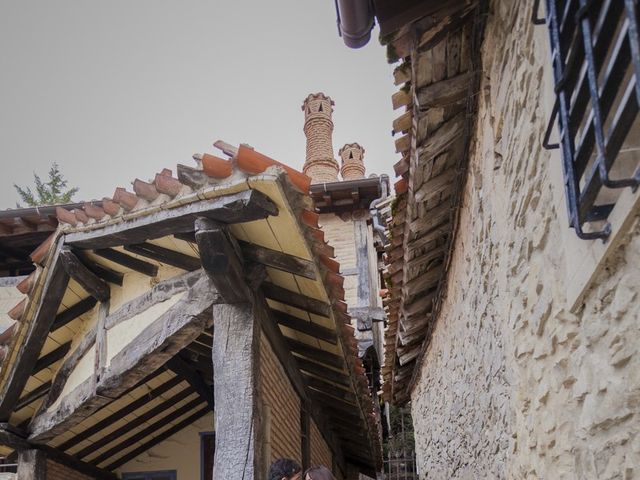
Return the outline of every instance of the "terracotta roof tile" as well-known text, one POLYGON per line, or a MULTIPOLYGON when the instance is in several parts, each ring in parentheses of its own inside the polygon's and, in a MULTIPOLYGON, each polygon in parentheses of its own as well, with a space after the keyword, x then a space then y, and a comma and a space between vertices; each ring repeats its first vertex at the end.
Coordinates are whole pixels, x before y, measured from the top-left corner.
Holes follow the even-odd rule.
POLYGON ((291 182, 304 193, 308 193, 310 188, 311 178, 296 170, 254 150, 244 145, 240 145, 236 159, 238 167, 245 172, 251 174, 256 174, 261 173, 271 166, 276 165, 282 167, 287 173, 291 182))
POLYGON ((85 203, 83 208, 86 215, 91 218, 98 221, 102 219, 106 214, 105 210, 101 207, 95 205, 91 203, 85 203))
POLYGON ((138 203, 139 199, 134 193, 128 192, 125 188, 117 187, 114 193, 113 197, 113 201, 117 202, 121 207, 127 211, 130 211, 134 209, 138 203))
POLYGON ((158 192, 165 194, 171 197, 174 197, 179 194, 183 187, 183 185, 177 178, 173 178, 171 170, 164 169, 162 173, 156 174, 154 181, 154 185, 158 192))
POLYGON ((211 177, 218 179, 228 178, 233 172, 233 165, 231 161, 220 158, 216 156, 205 153, 199 158, 202 163, 204 173, 211 177))
POLYGON ((17 304, 7 313, 10 318, 14 320, 19 321, 21 318, 23 314, 26 307, 27 302, 27 298, 24 298, 17 304))
POLYGON ((153 184, 148 183, 143 181, 139 179, 135 179, 133 183, 133 190, 137 196, 146 200, 152 202, 157 199, 160 193, 153 184))

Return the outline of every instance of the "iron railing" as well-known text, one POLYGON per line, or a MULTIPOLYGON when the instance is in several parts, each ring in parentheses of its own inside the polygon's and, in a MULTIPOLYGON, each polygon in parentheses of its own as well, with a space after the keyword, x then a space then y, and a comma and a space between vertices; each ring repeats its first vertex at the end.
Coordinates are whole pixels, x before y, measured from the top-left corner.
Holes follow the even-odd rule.
MULTIPOLYGON (((549 29, 555 86, 556 101, 543 144, 546 148, 561 148, 569 221, 579 237, 585 239, 607 239, 611 231, 608 219, 622 188, 629 187, 635 190, 640 183, 639 156, 634 153, 640 146, 640 127, 637 121, 640 102, 640 45, 638 33, 638 0, 546 0, 546 22, 549 29), (550 144, 551 131, 557 117, 559 128, 559 144, 550 144)), ((534 23, 538 23, 537 1, 532 16, 534 23)))

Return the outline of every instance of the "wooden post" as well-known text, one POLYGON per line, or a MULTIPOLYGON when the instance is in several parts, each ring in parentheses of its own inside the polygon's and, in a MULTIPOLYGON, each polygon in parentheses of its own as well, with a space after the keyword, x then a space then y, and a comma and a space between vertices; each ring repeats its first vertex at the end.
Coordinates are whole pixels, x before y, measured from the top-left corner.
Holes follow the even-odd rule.
POLYGON ((40 450, 31 449, 27 450, 23 450, 18 452, 18 459, 17 478, 21 480, 46 480, 47 465, 46 454, 40 450))
POLYGON ((215 324, 213 346, 213 367, 215 383, 215 410, 216 442, 214 462, 215 477, 230 480, 263 480, 267 474, 262 451, 263 444, 260 408, 261 404, 258 394, 260 329, 259 316, 255 316, 251 304, 247 303, 213 305, 213 315, 215 324))

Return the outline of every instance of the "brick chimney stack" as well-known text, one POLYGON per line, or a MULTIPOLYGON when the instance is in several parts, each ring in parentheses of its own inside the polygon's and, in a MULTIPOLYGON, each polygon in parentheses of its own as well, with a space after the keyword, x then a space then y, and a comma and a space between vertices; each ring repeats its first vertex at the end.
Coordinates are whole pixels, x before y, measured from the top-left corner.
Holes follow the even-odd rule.
POLYGON ((333 155, 332 136, 333 128, 332 115, 334 102, 327 96, 322 93, 309 95, 303 102, 302 109, 305 115, 304 132, 307 139, 306 148, 306 159, 302 171, 311 178, 313 183, 336 182, 338 178, 339 166, 333 155))
POLYGON ((365 151, 364 148, 357 143, 352 143, 350 144, 345 144, 338 152, 342 160, 341 174, 343 180, 352 180, 364 178, 365 170, 363 159, 365 151))

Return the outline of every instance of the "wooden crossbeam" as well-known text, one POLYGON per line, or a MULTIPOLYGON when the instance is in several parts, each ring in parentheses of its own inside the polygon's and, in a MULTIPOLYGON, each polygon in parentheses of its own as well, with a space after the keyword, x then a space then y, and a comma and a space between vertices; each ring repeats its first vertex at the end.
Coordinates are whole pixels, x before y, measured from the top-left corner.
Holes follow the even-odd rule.
POLYGON ((335 345, 337 344, 337 337, 336 332, 328 328, 306 320, 276 310, 272 310, 273 318, 281 325, 316 338, 318 338, 335 345))
POLYGON ((99 256, 118 264, 124 267, 138 272, 151 277, 157 276, 158 270, 157 265, 145 261, 111 248, 106 248, 104 249, 97 249, 93 252, 99 256))
POLYGON ((192 388, 198 393, 202 400, 206 402, 212 411, 215 409, 213 386, 208 386, 194 368, 186 362, 178 355, 169 360, 166 365, 171 370, 177 375, 187 381, 192 388))
MULTIPOLYGON (((243 241, 237 241, 242 253, 242 258, 266 266, 314 280, 316 279, 315 267, 313 262, 296 256, 243 241)), ((185 233, 178 233, 174 235, 177 239, 195 244, 195 232, 187 232, 185 233)))
POLYGON ((78 317, 88 312, 93 309, 97 302, 97 300, 90 296, 78 302, 60 313, 56 316, 51 329, 52 332, 71 322, 78 317))
POLYGON ((76 251, 74 252, 81 262, 93 273, 100 278, 107 282, 121 286, 122 286, 124 278, 124 274, 101 265, 88 257, 83 251, 76 251))
POLYGON ((287 337, 287 342, 291 350, 295 353, 321 363, 337 368, 343 368, 345 364, 345 359, 334 354, 293 339, 287 337))
POLYGON ((104 429, 109 427, 131 413, 145 405, 154 399, 162 395, 182 382, 182 379, 176 376, 156 388, 152 390, 110 415, 61 444, 58 448, 64 451, 69 449, 99 432, 104 429))
MULTIPOLYGON (((107 470, 113 470, 117 468, 175 434, 193 423, 210 412, 208 406, 197 411, 177 424, 154 437, 137 448, 136 448, 106 467, 107 470)), ((160 426, 154 425, 156 432, 160 426)))
POLYGON ((25 407, 46 395, 51 387, 51 380, 42 384, 31 391, 19 399, 14 408, 14 411, 17 411, 25 407))
POLYGON ((246 190, 239 192, 207 200, 198 200, 191 203, 160 211, 95 230, 67 234, 66 242, 76 247, 86 249, 95 249, 108 248, 121 245, 123 236, 131 243, 139 243, 173 234, 177 232, 187 232, 192 231, 195 220, 199 217, 205 217, 228 224, 248 222, 265 218, 269 216, 278 214, 278 208, 266 195, 256 190, 246 190))
POLYGON ((327 367, 301 357, 295 357, 295 360, 301 370, 309 373, 327 380, 331 382, 340 384, 347 387, 352 386, 349 378, 346 374, 327 367))
POLYGON ((318 390, 314 389, 309 389, 310 394, 314 399, 320 403, 325 406, 330 406, 337 410, 353 414, 354 410, 358 410, 356 406, 350 402, 336 397, 328 394, 323 391, 318 390))
POLYGON ((181 401, 194 394, 193 389, 186 388, 170 398, 129 421, 121 427, 116 429, 105 435, 102 435, 97 439, 93 441, 86 447, 74 453, 74 456, 82 459, 90 455, 94 452, 119 439, 126 437, 129 432, 133 431, 138 427, 149 421, 155 417, 170 410, 181 401))
POLYGON ((283 304, 298 308, 321 316, 328 317, 330 316, 331 308, 329 303, 308 297, 297 292, 291 291, 266 281, 262 286, 262 291, 267 298, 283 304))
POLYGON ((70 341, 63 344, 49 353, 39 358, 33 370, 32 375, 34 375, 45 369, 49 367, 64 357, 68 352, 71 346, 71 341, 70 341))
POLYGON ((20 347, 11 370, 4 375, 4 386, 0 392, 0 421, 7 421, 12 412, 37 361, 49 331, 54 321, 57 310, 64 295, 69 279, 68 275, 58 260, 61 247, 61 243, 59 243, 50 262, 51 267, 47 276, 44 287, 47 294, 41 298, 35 314, 30 323, 30 328, 20 347))
POLYGON ((188 271, 198 270, 201 266, 200 259, 195 257, 147 242, 139 244, 124 245, 124 249, 131 252, 157 261, 169 265, 188 271))
POLYGON ((313 262, 302 258, 246 242, 241 241, 239 242, 242 252, 244 258, 273 268, 314 280, 316 279, 316 268, 313 262))
POLYGON ((196 239, 199 249, 203 268, 226 303, 233 303, 246 302, 250 294, 244 275, 244 270, 239 258, 237 250, 232 243, 232 238, 224 226, 207 218, 197 218, 195 223, 196 239))
POLYGON ((84 290, 97 300, 101 302, 107 301, 110 297, 110 289, 107 283, 105 282, 92 272, 80 261, 70 248, 66 247, 62 247, 60 254, 60 258, 63 267, 69 276, 79 283, 84 290))
POLYGON ((315 377, 305 376, 305 382, 308 386, 317 390, 328 392, 333 396, 337 397, 343 400, 347 401, 356 405, 356 399, 354 395, 348 390, 343 387, 336 385, 322 379, 315 377))

